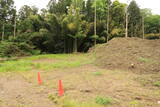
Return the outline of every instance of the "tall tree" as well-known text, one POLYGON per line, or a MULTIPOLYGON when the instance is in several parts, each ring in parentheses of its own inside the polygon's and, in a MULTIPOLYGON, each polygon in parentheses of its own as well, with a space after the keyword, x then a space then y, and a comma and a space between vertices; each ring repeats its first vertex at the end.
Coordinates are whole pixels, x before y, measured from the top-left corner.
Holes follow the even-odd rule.
POLYGON ((129 5, 128 9, 129 17, 129 36, 132 37, 139 37, 141 35, 141 31, 138 29, 141 29, 141 16, 140 9, 137 4, 135 0, 132 0, 130 4, 129 5))
POLYGON ((82 20, 82 16, 81 12, 82 10, 82 6, 81 8, 83 1, 81 0, 72 0, 72 3, 70 7, 69 6, 68 15, 64 18, 63 23, 63 27, 66 27, 64 28, 66 33, 67 33, 66 35, 72 38, 73 38, 73 52, 77 52, 78 47, 77 43, 78 45, 78 38, 81 38, 83 36, 82 25, 81 26, 82 20))
POLYGON ((121 3, 117 0, 116 0, 112 3, 111 8, 110 17, 111 19, 110 24, 111 22, 110 27, 111 35, 114 36, 123 36, 125 28, 125 12, 126 4, 121 3))
POLYGON ((150 16, 152 15, 151 10, 147 8, 143 9, 141 9, 142 21, 142 37, 144 40, 145 36, 145 19, 150 16))
POLYGON ((27 5, 25 5, 21 7, 19 11, 18 16, 20 20, 23 20, 27 18, 32 15, 33 15, 33 12, 31 7, 27 5))
POLYGON ((92 8, 93 0, 87 0, 86 4, 85 13, 85 18, 88 22, 92 22, 94 19, 94 10, 92 8))
POLYGON ((53 13, 60 16, 64 14, 67 14, 67 9, 68 11, 67 6, 68 8, 71 4, 72 0, 57 0, 59 1, 54 0, 50 0, 50 2, 48 4, 48 9, 50 13, 53 13))
POLYGON ((111 1, 109 0, 107 0, 107 35, 106 39, 108 43, 109 37, 109 29, 110 17, 110 7, 111 1))
POLYGON ((2 24, 3 28, 2 26, 2 41, 4 39, 5 31, 5 25, 8 23, 10 23, 11 26, 13 24, 11 24, 14 19, 15 10, 14 5, 14 1, 12 0, 0 0, 0 17, 2 24))

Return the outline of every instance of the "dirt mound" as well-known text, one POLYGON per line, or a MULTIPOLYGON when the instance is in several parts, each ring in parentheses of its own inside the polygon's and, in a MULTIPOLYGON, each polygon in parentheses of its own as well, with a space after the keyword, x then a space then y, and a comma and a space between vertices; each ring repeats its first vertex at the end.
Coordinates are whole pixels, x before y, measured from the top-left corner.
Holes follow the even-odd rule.
POLYGON ((108 43, 96 46, 97 47, 93 49, 90 49, 90 54, 91 52, 94 56, 95 54, 95 62, 96 64, 109 69, 117 69, 128 70, 132 70, 140 72, 160 72, 160 40, 145 40, 138 38, 114 38, 108 43))

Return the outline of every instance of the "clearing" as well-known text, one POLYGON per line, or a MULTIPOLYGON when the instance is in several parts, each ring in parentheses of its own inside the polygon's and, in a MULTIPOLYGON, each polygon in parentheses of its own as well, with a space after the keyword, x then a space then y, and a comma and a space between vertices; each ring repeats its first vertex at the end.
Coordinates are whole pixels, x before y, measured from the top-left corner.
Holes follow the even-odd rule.
POLYGON ((69 107, 135 107, 159 107, 158 101, 160 101, 160 76, 159 61, 160 57, 157 48, 159 48, 157 42, 141 40, 135 40, 135 38, 130 40, 126 39, 120 39, 118 40, 114 39, 107 44, 100 45, 95 49, 91 49, 89 54, 66 54, 46 55, 42 55, 23 58, 4 61, 0 61, 0 106, 3 107, 69 107), (58 97, 57 93, 58 91, 58 80, 62 80, 65 93, 64 97, 58 97), (37 72, 40 72, 43 83, 42 85, 38 85, 37 80, 37 72), (148 49, 153 45, 154 49, 150 50, 155 55, 149 53, 148 49), (135 43, 130 41, 140 41, 140 46, 134 45, 138 43, 135 43), (127 44, 129 40, 131 44, 125 45, 125 41, 127 44), (129 53, 134 53, 131 58, 129 53), (136 53, 132 51, 135 49, 136 53), (139 49, 142 45, 143 48, 139 49), (150 64, 152 67, 148 67, 150 64), (148 42, 149 44, 145 47, 148 42), (135 59, 133 61, 130 59, 135 59), (124 47, 127 46, 128 48, 124 47))

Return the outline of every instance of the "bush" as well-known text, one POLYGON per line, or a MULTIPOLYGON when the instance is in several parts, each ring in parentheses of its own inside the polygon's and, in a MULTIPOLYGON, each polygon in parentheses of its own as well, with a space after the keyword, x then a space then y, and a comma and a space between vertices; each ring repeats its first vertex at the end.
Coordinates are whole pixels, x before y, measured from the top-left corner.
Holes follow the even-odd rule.
POLYGON ((160 33, 156 34, 152 33, 148 34, 145 34, 145 38, 148 39, 160 39, 160 33))
POLYGON ((24 33, 22 34, 21 34, 17 36, 14 38, 15 37, 10 37, 8 41, 11 42, 22 43, 20 42, 32 43, 30 42, 30 38, 32 34, 33 33, 24 33))
POLYGON ((0 56, 5 57, 19 56, 22 56, 26 54, 21 50, 19 48, 15 43, 9 42, 1 42, 0 45, 0 56))
POLYGON ((18 42, 10 42, 4 41, 0 43, 0 56, 3 57, 13 57, 22 56, 26 56, 34 54, 35 56, 35 54, 39 54, 41 52, 38 50, 34 50, 34 47, 24 42, 16 43, 18 42))

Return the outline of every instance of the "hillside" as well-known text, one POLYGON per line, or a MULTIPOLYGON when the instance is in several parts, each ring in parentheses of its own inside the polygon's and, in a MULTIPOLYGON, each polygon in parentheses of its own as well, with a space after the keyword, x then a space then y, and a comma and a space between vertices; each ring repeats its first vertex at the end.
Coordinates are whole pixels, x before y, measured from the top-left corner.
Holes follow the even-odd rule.
POLYGON ((130 70, 142 73, 154 72, 160 72, 160 40, 145 40, 138 38, 114 38, 108 43, 96 46, 96 48, 94 48, 90 49, 90 53, 94 53, 94 54, 96 58, 95 60, 96 64, 101 66, 105 68, 111 69, 115 69, 130 70))

